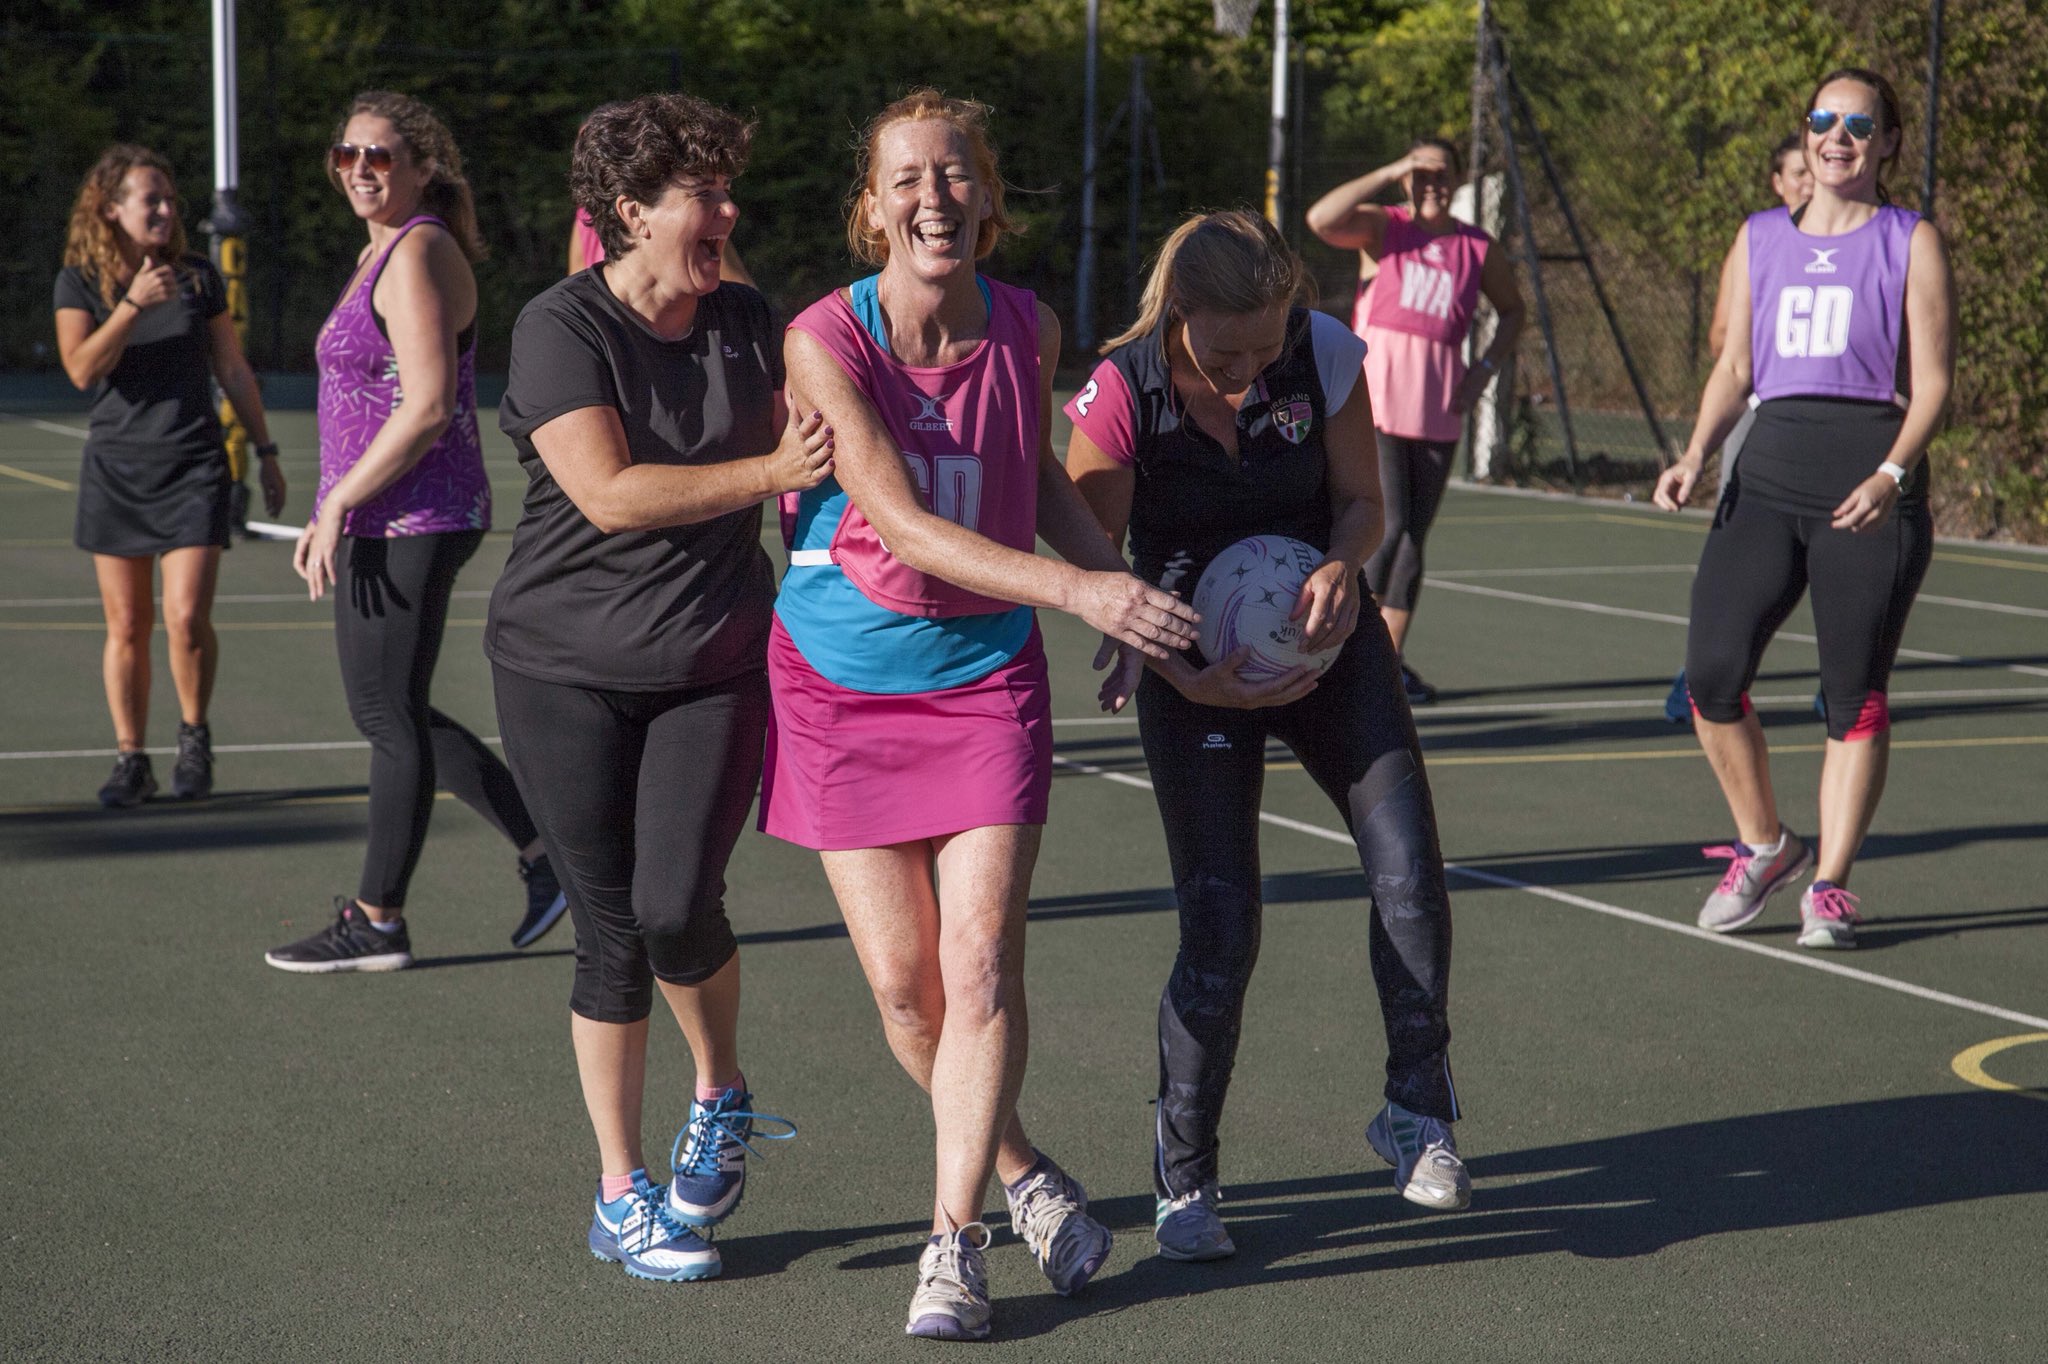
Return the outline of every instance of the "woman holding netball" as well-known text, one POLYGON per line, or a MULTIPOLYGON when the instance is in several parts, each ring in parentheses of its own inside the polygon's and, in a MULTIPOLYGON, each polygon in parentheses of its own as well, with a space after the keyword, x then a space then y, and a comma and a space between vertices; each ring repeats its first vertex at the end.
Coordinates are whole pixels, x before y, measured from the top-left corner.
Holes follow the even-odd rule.
POLYGON ((1380 535, 1380 505, 1371 396, 1359 383, 1364 345, 1337 320, 1296 305, 1304 284, 1303 266, 1269 222, 1245 211, 1189 218, 1161 246, 1143 294, 1139 319, 1106 346, 1106 357, 1065 410, 1075 423, 1066 465, 1113 541, 1128 539, 1139 576, 1167 590, 1189 595, 1214 556, 1243 537, 1275 533, 1303 541, 1323 556, 1294 605, 1308 652, 1340 651, 1320 679, 1308 664, 1257 684, 1238 677, 1247 649, 1219 659, 1154 658, 1138 689, 1140 731, 1168 842, 1181 926, 1179 954, 1160 1001, 1155 1181, 1158 1250, 1170 1260, 1212 1260, 1235 1253, 1219 1214, 1219 1130, 1261 931, 1258 819, 1268 736, 1287 742, 1347 822, 1371 888, 1370 957, 1388 1041, 1384 1106, 1365 1133, 1407 1200, 1432 1208, 1466 1207, 1470 1185, 1450 1128, 1460 1114, 1447 1056, 1451 916, 1432 803, 1392 641, 1358 578, 1380 535))
POLYGON ((292 563, 315 600, 334 590, 336 647, 351 717, 371 746, 368 845, 356 894, 335 897, 336 918, 325 929, 265 954, 269 965, 298 974, 398 970, 412 963, 405 907, 439 785, 456 794, 517 848, 528 903, 513 943, 524 948, 555 924, 565 904, 531 818, 504 763, 468 730, 430 705, 429 693, 457 573, 479 548, 490 519, 490 494, 477 428, 474 372, 477 296, 472 264, 484 254, 470 190, 451 134, 430 107, 404 94, 372 90, 353 99, 328 150, 328 176, 368 233, 354 270, 316 339, 321 472, 313 519, 298 538, 292 563))
POLYGON ((720 261, 738 211, 730 187, 745 165, 752 129, 731 114, 695 97, 662 93, 602 106, 577 137, 571 189, 604 240, 605 261, 559 282, 526 305, 513 331, 510 379, 499 417, 531 482, 508 561, 493 594, 485 637, 507 756, 561 869, 577 935, 570 1032, 601 1166, 587 1246, 634 1277, 675 1282, 717 1275, 721 1256, 701 1232, 732 1215, 743 1194, 748 1142, 794 1131, 758 1131, 736 1043, 741 982, 737 940, 725 912, 725 871, 756 792, 768 705, 765 659, 774 573, 759 541, 763 500, 813 485, 831 469, 830 433, 817 418, 785 423, 780 351, 766 301, 751 287, 720 282, 720 261), (650 1017, 656 985, 692 1053, 696 1090, 664 1184, 650 1182, 640 1141, 650 1017))
MULTIPOLYGON (((1461 160, 1453 143, 1433 138, 1418 141, 1404 158, 1333 189, 1308 210, 1307 224, 1326 244, 1360 252, 1361 279, 1354 309, 1354 331, 1369 344, 1364 366, 1376 426, 1385 522, 1383 538, 1364 568, 1397 651, 1404 650, 1422 579, 1424 543, 1443 496, 1463 420, 1513 350, 1525 310, 1508 257, 1485 231, 1451 217, 1451 200, 1461 160), (1496 309, 1499 323, 1487 348, 1468 369, 1463 349, 1481 295, 1496 309), (1407 205, 1387 208, 1372 201, 1393 183, 1405 192, 1407 205)), ((1411 704, 1433 702, 1437 691, 1404 664, 1402 681, 1411 704)))
POLYGON ((1057 318, 1028 292, 989 280, 976 269, 1010 228, 983 105, 922 89, 883 109, 863 134, 847 221, 850 248, 880 272, 826 296, 793 321, 786 343, 791 405, 822 410, 837 435, 836 476, 783 505, 790 560, 768 645, 774 704, 761 822, 768 833, 819 851, 899 1062, 930 1095, 937 1136, 937 1197, 906 1328, 911 1336, 978 1340, 991 1330, 982 1211, 991 1169, 1002 1179, 1014 1223, 1058 1293, 1074 1292, 1102 1265, 1110 1233, 1087 1215, 1083 1187, 1029 1143, 1015 1111, 1027 1059, 1023 973, 1026 901, 1050 791, 1051 737, 1046 663, 1032 608, 1064 609, 1103 631, 1123 657, 1102 689, 1106 706, 1123 703, 1139 651, 1162 659, 1188 643, 1193 612, 1132 577, 1069 482, 1050 446, 1051 386, 1060 343, 1057 318), (1035 556, 1034 536, 1043 536, 1066 562, 1035 556))
POLYGON ((232 323, 222 276, 202 256, 188 254, 169 162, 143 147, 118 144, 106 150, 85 177, 72 209, 53 303, 59 352, 68 379, 93 396, 79 485, 74 541, 93 556, 107 628, 102 674, 119 750, 116 765, 98 797, 107 808, 134 807, 159 789, 144 744, 149 701, 152 600, 156 566, 161 560, 169 658, 181 714, 172 791, 181 798, 205 797, 214 784, 208 710, 219 653, 211 616, 221 552, 228 542, 230 475, 209 381, 217 381, 255 441, 266 505, 273 516, 281 510, 286 490, 255 381, 232 323))
POLYGON ((1737 841, 1705 851, 1730 858, 1726 873, 1698 915, 1699 926, 1724 933, 1749 923, 1816 858, 1813 849, 1781 823, 1763 730, 1746 697, 1769 640, 1810 587, 1828 734, 1820 781, 1818 874, 1801 898, 1800 946, 1823 949, 1853 948, 1859 901, 1845 887, 1883 790, 1889 749, 1888 681, 1909 611, 1933 552, 1925 454, 1945 412, 1953 380, 1953 290, 1941 236, 1930 222, 1888 203, 1883 183, 1903 140, 1897 99, 1887 79, 1872 71, 1847 67, 1822 78, 1804 112, 1804 157, 1813 174, 1813 194, 1798 221, 1778 208, 1751 216, 1729 251, 1730 336, 1709 378, 1687 452, 1656 482, 1656 504, 1675 511, 1691 499, 1707 453, 1722 443, 1755 393, 1757 416, 1707 539, 1694 583, 1686 666, 1697 731, 1736 825, 1737 841))

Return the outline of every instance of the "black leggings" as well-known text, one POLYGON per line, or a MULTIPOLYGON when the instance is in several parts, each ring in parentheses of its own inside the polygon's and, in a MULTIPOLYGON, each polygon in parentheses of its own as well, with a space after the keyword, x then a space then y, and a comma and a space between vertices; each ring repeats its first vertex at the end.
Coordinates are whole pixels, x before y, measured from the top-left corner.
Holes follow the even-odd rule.
POLYGON ((1191 702, 1155 673, 1146 672, 1139 689, 1141 735, 1166 833, 1180 920, 1180 951, 1160 1001, 1156 1189, 1162 1198, 1186 1194, 1218 1178, 1218 1130, 1239 1040, 1245 995, 1258 954, 1262 915, 1258 820, 1268 735, 1285 741, 1345 818, 1370 886, 1369 953, 1388 1044, 1385 1096, 1420 1114, 1451 1120, 1459 1116, 1447 1055, 1451 916, 1432 802, 1390 638, 1378 615, 1369 610, 1316 691, 1288 706, 1254 710, 1218 709, 1191 702))
POLYGON ((1920 472, 1886 523, 1871 531, 1834 530, 1828 512, 1883 461, 1899 421, 1896 408, 1781 399, 1762 406, 1738 468, 1719 505, 1694 582, 1685 672, 1695 708, 1709 722, 1739 721, 1766 646, 1806 592, 1810 590, 1829 737, 1838 740, 1880 733, 1888 723, 1885 695, 1910 608, 1933 555, 1933 522, 1924 497, 1916 496, 1920 472))
POLYGON ((724 907, 726 866, 741 834, 759 781, 769 704, 765 669, 703 688, 648 692, 607 691, 546 682, 494 665, 497 705, 507 758, 542 828, 555 870, 567 893, 577 939, 571 1006, 576 1015, 604 1023, 634 1023, 650 1015, 654 979, 695 986, 719 972, 738 950, 724 907))
POLYGON ((1446 489, 1456 442, 1430 442, 1377 433, 1377 443, 1383 499, 1384 529, 1381 545, 1364 566, 1367 581, 1379 603, 1396 610, 1414 611, 1423 575, 1425 541, 1446 489))
POLYGON ((526 848, 536 834, 507 766, 466 729, 429 705, 429 692, 457 573, 482 543, 482 531, 381 538, 342 536, 337 557, 336 639, 347 702, 356 727, 371 746, 368 846, 357 896, 367 904, 401 910, 426 836, 437 783, 485 818, 517 848, 526 848))

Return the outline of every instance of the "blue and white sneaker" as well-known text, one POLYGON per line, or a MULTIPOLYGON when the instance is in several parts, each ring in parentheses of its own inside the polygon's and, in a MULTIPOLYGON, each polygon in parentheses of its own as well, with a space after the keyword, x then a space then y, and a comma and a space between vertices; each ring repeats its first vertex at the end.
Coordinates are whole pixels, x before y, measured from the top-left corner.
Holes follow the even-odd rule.
POLYGON ((796 1125, 787 1119, 751 1111, 751 1093, 733 1088, 709 1104, 693 1099, 690 1119, 678 1134, 671 1152, 672 1175, 665 1205, 670 1215, 687 1226, 710 1227, 722 1222, 737 1209, 745 1186, 745 1155, 761 1153, 751 1144, 751 1140, 786 1140, 796 1136, 796 1125), (756 1130, 756 1123, 781 1125, 786 1131, 756 1130))
POLYGON ((933 1237, 920 1256, 918 1284, 908 1314, 905 1334, 918 1338, 963 1341, 987 1339, 991 1329, 992 1313, 983 1256, 992 1238, 988 1226, 977 1221, 946 1235, 933 1237))
POLYGON ((622 1264, 627 1275, 648 1280, 670 1282, 707 1279, 719 1276, 723 1264, 718 1250, 700 1235, 675 1221, 664 1208, 664 1192, 651 1184, 642 1170, 633 1175, 633 1189, 610 1203, 598 1198, 587 1238, 589 1249, 596 1258, 622 1264))
POLYGON ((1109 1230, 1087 1214, 1086 1189, 1040 1151, 1034 1168, 1014 1186, 1003 1186, 1012 1222, 1057 1294, 1067 1297, 1078 1291, 1101 1269, 1114 1241, 1109 1230))
POLYGON ((1365 1129, 1368 1143, 1381 1159, 1395 1168, 1394 1184, 1398 1193, 1413 1204, 1437 1210, 1461 1210, 1469 1206, 1471 1195, 1470 1177, 1459 1156, 1449 1122, 1415 1113, 1390 1101, 1365 1129))

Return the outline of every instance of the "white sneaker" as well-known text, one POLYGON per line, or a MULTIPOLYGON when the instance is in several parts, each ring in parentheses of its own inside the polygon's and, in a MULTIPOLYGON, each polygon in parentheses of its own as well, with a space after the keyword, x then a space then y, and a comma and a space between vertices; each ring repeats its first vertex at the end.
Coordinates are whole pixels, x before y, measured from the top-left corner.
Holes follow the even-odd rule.
POLYGON ((1728 932, 1750 923, 1762 912, 1770 896, 1794 880, 1812 861, 1808 844, 1786 829, 1777 852, 1767 859, 1742 842, 1703 848, 1702 853, 1709 858, 1729 857, 1730 863, 1715 891, 1708 896, 1697 917, 1697 926, 1716 932, 1728 932))
POLYGON ((1803 893, 1800 906, 1802 929, 1796 940, 1799 946, 1817 949, 1854 949, 1857 945, 1854 924, 1860 920, 1857 897, 1831 883, 1817 881, 1803 893))
POLYGON ((978 1220, 936 1240, 923 1251, 919 1264, 919 1281, 909 1311, 905 1334, 915 1337, 945 1340, 981 1340, 989 1336, 992 1316, 983 1258, 992 1236, 987 1226, 978 1220))
POLYGON ((1395 1168, 1394 1187, 1407 1201, 1436 1210, 1462 1210, 1470 1205, 1471 1187, 1468 1172, 1458 1155, 1450 1124, 1441 1120, 1416 1114, 1390 1101, 1366 1129, 1366 1139, 1381 1159, 1395 1168))
POLYGON ((1015 1192, 1004 1186, 1012 1223, 1059 1296, 1071 1295, 1085 1285, 1104 1263, 1113 1241, 1109 1230, 1087 1215, 1087 1196, 1084 1188, 1041 1151, 1036 1168, 1019 1183, 1015 1192))
POLYGON ((1235 1254, 1235 1246, 1217 1211, 1221 1199, 1218 1188, 1213 1182, 1187 1194, 1170 1199, 1157 1198, 1155 1208, 1155 1236, 1161 1257, 1182 1262, 1200 1262, 1226 1258, 1235 1254))

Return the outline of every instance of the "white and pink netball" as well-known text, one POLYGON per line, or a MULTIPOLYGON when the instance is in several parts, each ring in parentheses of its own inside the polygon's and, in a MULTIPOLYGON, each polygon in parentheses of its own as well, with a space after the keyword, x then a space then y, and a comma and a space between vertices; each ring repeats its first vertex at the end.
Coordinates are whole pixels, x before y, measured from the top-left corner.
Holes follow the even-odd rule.
POLYGON ((1203 574, 1194 593, 1193 606, 1201 617, 1199 643, 1204 656, 1213 664, 1244 644, 1253 650, 1238 675, 1246 681, 1267 681, 1305 664, 1322 673, 1337 659, 1341 645, 1310 653, 1302 647, 1305 620, 1290 620, 1305 580, 1322 562, 1325 555, 1304 542, 1280 535, 1260 535, 1242 539, 1219 553, 1203 574))

